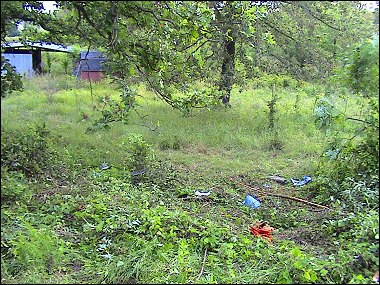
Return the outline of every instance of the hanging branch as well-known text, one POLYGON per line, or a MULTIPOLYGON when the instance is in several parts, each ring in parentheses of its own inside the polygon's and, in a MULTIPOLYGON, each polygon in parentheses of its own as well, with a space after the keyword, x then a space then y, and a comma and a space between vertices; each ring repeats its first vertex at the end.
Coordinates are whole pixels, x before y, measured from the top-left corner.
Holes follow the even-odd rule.
MULTIPOLYGON (((334 26, 326 21, 322 18, 319 17, 311 11, 311 10, 307 5, 303 5, 300 1, 283 1, 281 2, 286 3, 291 5, 296 6, 300 8, 310 16, 315 19, 334 30, 340 31, 342 30, 338 27, 334 26)), ((284 5, 281 6, 285 7, 284 5)))
POLYGON ((133 109, 143 123, 142 125, 140 124, 136 124, 134 125, 146 127, 151 131, 156 131, 158 127, 157 124, 154 128, 149 126, 147 122, 143 119, 148 115, 142 116, 136 109, 135 107, 134 109, 133 109))
POLYGON ((231 178, 230 179, 231 181, 244 187, 258 192, 263 195, 272 196, 282 198, 284 198, 299 202, 312 206, 322 208, 328 210, 330 210, 330 208, 326 206, 321 205, 305 200, 295 197, 278 194, 271 193, 262 191, 258 189, 242 183, 236 181, 231 178))

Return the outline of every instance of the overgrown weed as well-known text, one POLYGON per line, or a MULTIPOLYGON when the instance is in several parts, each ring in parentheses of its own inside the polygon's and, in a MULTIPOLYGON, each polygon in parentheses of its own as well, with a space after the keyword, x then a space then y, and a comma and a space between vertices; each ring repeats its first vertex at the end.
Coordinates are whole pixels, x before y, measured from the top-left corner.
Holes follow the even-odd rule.
MULTIPOLYGON (((262 89, 233 94, 232 107, 224 112, 216 109, 198 110, 187 118, 165 106, 142 87, 145 107, 151 122, 160 122, 160 126, 155 132, 141 126, 141 119, 136 114, 132 116, 130 125, 115 124, 111 130, 88 134, 84 132, 95 112, 93 98, 88 90, 58 91, 51 103, 41 96, 27 98, 29 90, 2 101, 2 122, 8 131, 24 129, 26 117, 30 123, 46 120, 46 129, 54 140, 48 147, 39 148, 43 152, 53 150, 57 157, 53 160, 37 155, 31 156, 40 168, 46 161, 55 175, 34 176, 36 181, 27 180, 30 172, 22 174, 22 169, 9 169, 9 163, 3 163, 3 156, 17 137, 2 141, 2 193, 8 201, 2 208, 2 282, 83 283, 326 283, 371 283, 373 272, 378 266, 378 215, 376 211, 366 211, 360 214, 341 211, 343 201, 355 206, 359 200, 361 209, 375 208, 372 196, 359 195, 373 186, 347 182, 347 186, 354 186, 355 193, 339 192, 339 188, 328 188, 332 181, 315 180, 304 187, 280 186, 264 179, 267 175, 278 174, 286 178, 297 177, 316 170, 315 165, 324 146, 325 134, 312 124, 313 105, 318 86, 303 89, 303 95, 298 97, 298 110, 287 108, 294 105, 294 87, 291 98, 285 96, 287 91, 283 88, 278 104, 277 136, 269 130, 265 106, 271 95, 262 89), (250 209, 241 205, 248 191, 231 182, 230 177, 238 174, 246 184, 254 184, 266 191, 286 194, 315 200, 331 207, 332 211, 320 213, 297 202, 266 196, 259 209, 250 209), (274 227, 273 244, 252 235, 248 226, 263 219, 274 227), (195 190, 212 191, 209 197, 196 197, 195 190), (90 121, 81 121, 84 109, 90 121), (53 114, 53 105, 60 106, 60 112, 53 114), (261 107, 253 110, 253 103, 261 107), (111 167, 100 167, 104 163, 111 167), (353 194, 352 200, 346 198, 353 194)), ((106 96, 110 86, 106 83, 93 85, 95 97, 106 96)), ((34 144, 25 143, 28 150, 33 149, 34 144)), ((32 135, 32 143, 39 137, 32 135)))

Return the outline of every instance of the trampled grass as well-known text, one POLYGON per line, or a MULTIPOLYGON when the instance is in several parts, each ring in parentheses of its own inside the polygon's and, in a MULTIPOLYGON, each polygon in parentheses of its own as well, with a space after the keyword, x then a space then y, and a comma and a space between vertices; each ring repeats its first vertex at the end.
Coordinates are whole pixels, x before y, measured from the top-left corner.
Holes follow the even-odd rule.
MULTIPOLYGON (((1 109, 2 130, 26 130, 32 126, 44 122, 52 138, 52 148, 58 152, 58 160, 54 162, 61 173, 61 179, 47 176, 46 180, 31 182, 18 177, 2 177, 7 186, 27 190, 14 201, 2 202, 2 283, 237 283, 336 283, 361 279, 350 271, 353 252, 365 249, 365 244, 358 243, 353 251, 338 250, 342 241, 331 239, 331 228, 326 223, 330 214, 293 201, 259 194, 263 205, 255 210, 241 205, 247 193, 257 194, 232 182, 231 177, 264 191, 307 199, 313 183, 301 188, 278 184, 265 177, 276 174, 287 179, 313 175, 329 139, 329 134, 317 128, 314 122, 314 110, 318 87, 293 89, 277 88, 278 96, 275 129, 269 129, 268 103, 272 95, 272 88, 233 90, 230 108, 215 107, 194 110, 186 116, 164 104, 142 86, 136 86, 142 96, 138 98, 140 116, 132 111, 129 124, 115 123, 111 129, 86 134, 86 130, 100 114, 94 109, 102 95, 117 98, 118 92, 112 84, 104 82, 91 85, 68 78, 48 76, 27 81, 25 90, 2 100, 1 109), (132 134, 139 134, 144 141, 142 145, 154 152, 154 161, 144 176, 131 177, 127 164, 130 154, 121 144, 132 134), (262 220, 275 228, 273 244, 251 234, 248 229, 249 224, 262 220), (194 190, 211 191, 210 197, 194 197, 194 190), (112 168, 105 170, 98 169, 104 161, 112 168)), ((347 108, 349 114, 356 112, 355 100, 350 98, 347 108)), ((371 267, 363 271, 363 282, 370 282, 371 267)), ((337 100, 340 108, 345 103, 337 100)))

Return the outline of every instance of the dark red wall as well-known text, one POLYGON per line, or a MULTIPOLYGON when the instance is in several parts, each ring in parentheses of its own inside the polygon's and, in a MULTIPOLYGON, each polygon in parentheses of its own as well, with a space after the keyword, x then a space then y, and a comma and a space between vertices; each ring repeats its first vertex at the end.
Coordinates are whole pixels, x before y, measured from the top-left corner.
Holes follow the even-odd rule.
POLYGON ((92 82, 96 82, 102 79, 104 76, 103 72, 99 71, 81 71, 81 79, 86 80, 91 80, 92 82))

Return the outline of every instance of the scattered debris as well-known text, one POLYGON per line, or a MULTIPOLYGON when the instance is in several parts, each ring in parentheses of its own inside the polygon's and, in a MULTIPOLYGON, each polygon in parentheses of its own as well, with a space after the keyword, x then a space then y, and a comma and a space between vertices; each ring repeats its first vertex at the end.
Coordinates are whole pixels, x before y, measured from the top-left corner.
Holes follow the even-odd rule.
POLYGON ((257 237, 259 236, 265 239, 270 243, 272 243, 272 238, 270 234, 274 229, 273 227, 266 225, 268 224, 264 221, 265 222, 257 222, 256 224, 252 225, 251 225, 249 229, 252 234, 257 237))
POLYGON ((286 179, 276 175, 273 176, 270 176, 265 178, 270 179, 278 183, 282 184, 286 184, 287 182, 287 180, 286 179))
POLYGON ((104 162, 98 167, 102 170, 106 170, 111 168, 111 166, 110 166, 105 162, 104 162))
POLYGON ((257 192, 264 196, 272 196, 277 197, 284 198, 296 201, 301 202, 308 205, 321 208, 328 210, 330 210, 330 208, 326 206, 321 205, 305 200, 295 197, 272 193, 262 191, 262 190, 257 187, 255 188, 251 186, 247 185, 244 184, 236 181, 231 177, 230 180, 237 184, 238 184, 244 187, 257 192))
POLYGON ((195 193, 196 196, 209 196, 211 193, 211 191, 205 192, 201 192, 203 191, 196 190, 195 193))
POLYGON ((291 178, 291 182, 292 182, 294 186, 300 186, 304 185, 308 183, 313 180, 312 179, 311 176, 304 176, 302 180, 294 179, 296 178, 291 178))
POLYGON ((270 185, 266 184, 263 184, 263 187, 268 189, 269 187, 270 189, 270 185))
POLYGON ((247 195, 244 201, 243 200, 243 205, 247 206, 251 208, 259 208, 261 204, 260 200, 256 197, 252 195, 247 195))
POLYGON ((131 176, 135 176, 143 174, 146 172, 146 169, 142 169, 144 170, 139 170, 133 171, 129 174, 133 175, 131 176))

